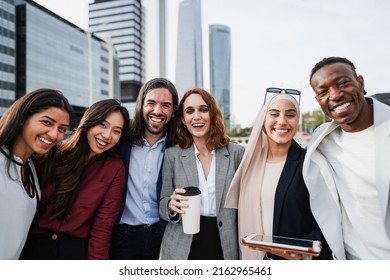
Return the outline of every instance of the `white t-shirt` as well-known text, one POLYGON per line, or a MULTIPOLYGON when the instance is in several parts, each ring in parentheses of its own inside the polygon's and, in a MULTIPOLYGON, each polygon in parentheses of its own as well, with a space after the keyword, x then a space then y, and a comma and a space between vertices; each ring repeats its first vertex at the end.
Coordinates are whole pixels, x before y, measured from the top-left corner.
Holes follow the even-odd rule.
POLYGON ((384 214, 381 210, 376 182, 374 127, 372 126, 362 131, 353 133, 348 133, 343 131, 339 128, 323 139, 319 149, 327 158, 332 167, 335 174, 337 191, 339 195, 342 214, 342 226, 344 243, 347 259, 390 259, 390 241, 385 232, 384 219, 384 214))
MULTIPOLYGON (((22 184, 20 171, 21 167, 16 164, 11 162, 10 169, 11 179, 7 173, 7 158, 0 152, 0 259, 6 260, 9 259, 19 259, 22 250, 25 244, 29 229, 37 209, 37 201, 35 195, 33 198, 29 197, 22 184)), ((40 196, 39 185, 35 169, 33 163, 29 162, 30 167, 34 177, 36 187, 40 196)), ((22 162, 21 159, 15 156, 14 159, 19 162, 22 162)))

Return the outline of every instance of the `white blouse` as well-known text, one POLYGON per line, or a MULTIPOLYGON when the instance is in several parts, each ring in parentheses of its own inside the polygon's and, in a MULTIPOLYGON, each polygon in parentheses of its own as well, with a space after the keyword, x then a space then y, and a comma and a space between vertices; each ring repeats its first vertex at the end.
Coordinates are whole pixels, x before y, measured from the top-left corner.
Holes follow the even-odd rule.
POLYGON ((198 174, 199 182, 199 188, 201 192, 201 207, 200 212, 201 216, 216 217, 216 204, 215 183, 216 175, 215 171, 216 167, 215 160, 215 150, 212 151, 212 160, 211 164, 210 171, 206 179, 200 160, 198 159, 199 151, 194 143, 194 151, 195 155, 198 174))
MULTIPOLYGON (((37 202, 36 195, 32 198, 29 196, 23 186, 21 178, 21 166, 11 162, 10 169, 11 179, 8 175, 7 170, 7 157, 0 152, 0 230, 0 259, 6 260, 11 259, 18 259, 25 244, 29 229, 37 209, 37 202)), ((40 189, 35 169, 33 164, 30 160, 28 164, 29 164, 34 177, 36 187, 40 197, 40 189)), ((15 156, 14 157, 15 160, 22 163, 21 159, 15 156)))

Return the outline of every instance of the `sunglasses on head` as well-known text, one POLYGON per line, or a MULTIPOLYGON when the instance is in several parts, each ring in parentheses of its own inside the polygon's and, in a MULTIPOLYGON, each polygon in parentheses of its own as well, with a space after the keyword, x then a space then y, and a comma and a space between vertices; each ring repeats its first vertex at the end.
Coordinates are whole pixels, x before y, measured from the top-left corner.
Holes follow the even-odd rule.
POLYGON ((298 96, 298 100, 296 97, 299 106, 300 104, 301 93, 299 90, 293 89, 285 89, 273 87, 271 87, 266 89, 266 92, 264 100, 264 105, 267 98, 267 94, 269 93, 276 94, 282 93, 289 94, 294 96, 298 96))

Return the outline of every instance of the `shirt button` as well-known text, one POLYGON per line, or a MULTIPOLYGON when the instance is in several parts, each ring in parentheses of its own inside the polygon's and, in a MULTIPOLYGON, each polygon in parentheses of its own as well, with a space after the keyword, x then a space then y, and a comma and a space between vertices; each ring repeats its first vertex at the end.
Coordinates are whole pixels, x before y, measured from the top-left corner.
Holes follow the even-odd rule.
POLYGON ((222 227, 223 223, 221 221, 218 223, 219 227, 222 227))
POLYGON ((52 234, 51 238, 52 236, 52 240, 57 240, 58 239, 58 235, 56 234, 52 234))

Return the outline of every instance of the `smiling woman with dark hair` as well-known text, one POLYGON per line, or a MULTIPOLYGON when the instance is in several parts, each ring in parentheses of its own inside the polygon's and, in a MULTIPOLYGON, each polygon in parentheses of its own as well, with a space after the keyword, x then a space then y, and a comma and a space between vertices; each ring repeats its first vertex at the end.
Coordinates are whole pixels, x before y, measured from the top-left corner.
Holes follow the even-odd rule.
POLYGON ((120 143, 128 135, 129 115, 126 108, 122 107, 118 101, 113 99, 108 99, 94 103, 84 114, 77 129, 63 144, 58 147, 54 162, 49 161, 41 163, 44 171, 41 175, 42 183, 42 205, 38 219, 34 224, 22 258, 35 259, 108 259, 108 253, 112 229, 119 213, 125 178, 124 164, 117 149, 120 143))
POLYGON ((32 154, 47 154, 53 146, 64 139, 64 135, 70 124, 72 109, 67 100, 59 91, 51 89, 39 89, 16 100, 13 104, 4 114, 0 120, 0 214, 0 259, 18 259, 25 242, 29 228, 38 208, 40 200, 40 188, 35 169, 31 159, 32 154))

